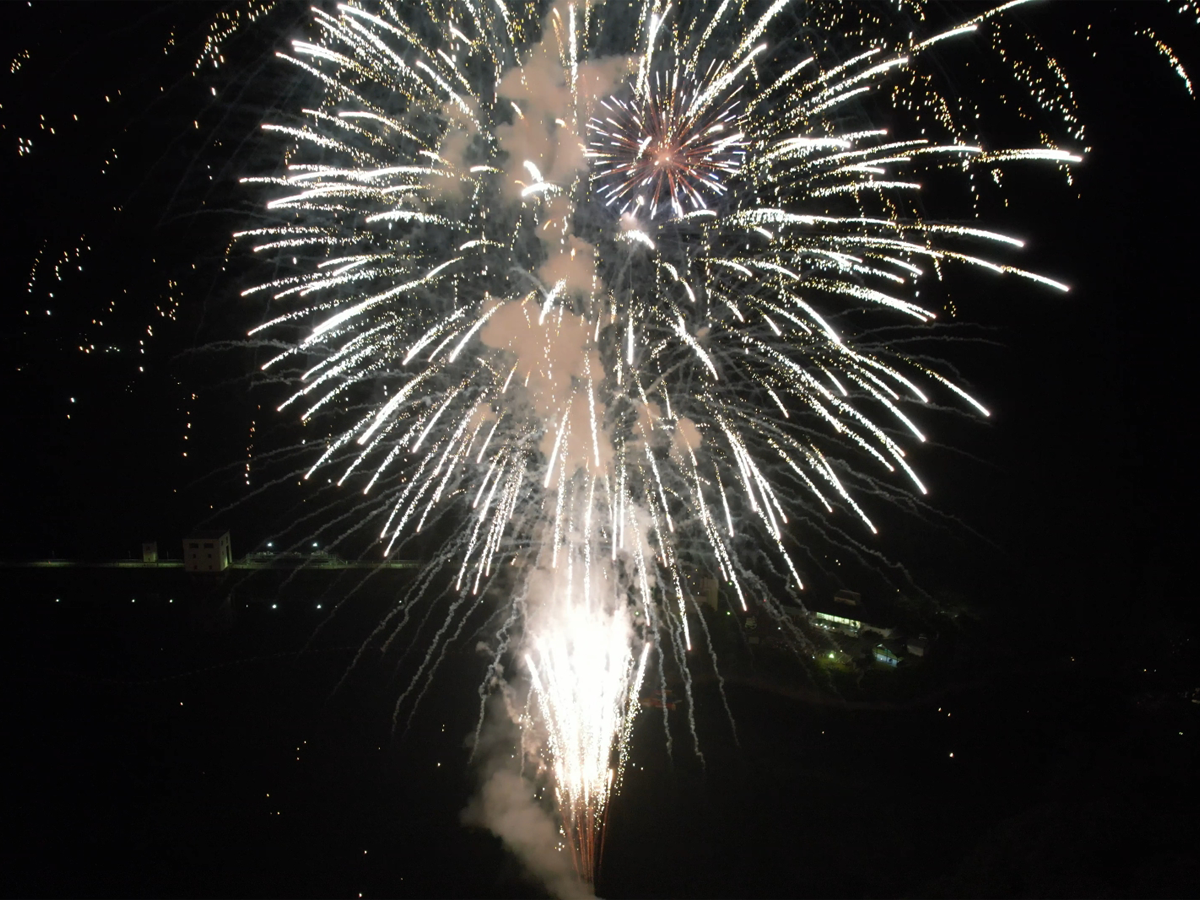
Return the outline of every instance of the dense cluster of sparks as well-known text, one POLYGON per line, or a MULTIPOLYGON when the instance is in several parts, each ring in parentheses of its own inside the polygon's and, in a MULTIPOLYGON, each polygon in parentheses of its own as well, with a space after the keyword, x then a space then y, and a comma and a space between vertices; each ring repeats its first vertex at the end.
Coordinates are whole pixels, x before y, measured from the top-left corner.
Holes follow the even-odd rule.
MULTIPOLYGON (((313 35, 278 55, 313 81, 319 96, 292 119, 263 126, 291 145, 281 171, 244 180, 271 185, 267 222, 240 235, 279 260, 274 278, 243 291, 247 298, 270 296, 272 312, 254 333, 276 351, 261 367, 294 382, 278 409, 297 411, 321 439, 310 470, 334 466, 338 483, 363 491, 356 517, 375 524, 386 555, 438 520, 452 524, 450 540, 416 587, 379 628, 390 641, 447 582, 445 616, 404 699, 420 691, 487 592, 513 598, 495 617, 487 693, 508 665, 527 681, 526 750, 552 777, 564 839, 582 876, 590 878, 610 792, 619 786, 642 678, 677 665, 690 701, 686 655, 710 644, 695 598, 699 579, 720 578, 728 601, 746 610, 751 597, 800 645, 805 640, 774 597, 797 596, 805 537, 787 526, 849 512, 874 534, 868 501, 926 489, 908 455, 925 438, 921 411, 943 397, 986 415, 985 407, 923 359, 852 339, 839 321, 882 313, 920 326, 938 315, 918 300, 920 280, 961 265, 1063 291, 1067 286, 1000 260, 1023 242, 981 227, 926 220, 916 202, 923 172, 973 173, 1028 160, 1061 166, 1080 158, 1054 145, 988 148, 918 68, 940 42, 1000 38, 1003 6, 921 38, 924 4, 906 1, 891 23, 874 7, 742 2, 614 4, 559 0, 550 6, 455 0, 403 8, 386 1, 370 10, 351 3, 312 12, 313 35), (881 101, 889 111, 888 128, 872 124, 870 111, 881 101)), ((1058 95, 1030 98, 1031 110, 1071 110, 1066 84, 1058 95)))
POLYGON ((590 150, 599 196, 624 213, 642 213, 652 219, 662 211, 679 217, 686 211, 706 208, 705 195, 719 197, 726 192, 725 181, 739 170, 744 151, 745 134, 737 130, 736 97, 717 104, 711 91, 690 92, 687 78, 681 87, 676 69, 668 82, 657 72, 653 88, 636 95, 630 102, 618 97, 601 101, 602 112, 587 123, 591 135, 590 150))
POLYGON ((553 761, 554 787, 566 845, 577 873, 593 873, 602 847, 602 823, 618 769, 623 771, 628 742, 651 644, 644 643, 635 669, 629 648, 629 625, 621 611, 605 613, 587 601, 558 603, 554 612, 560 619, 532 635, 526 662, 532 682, 533 694, 545 729, 548 754, 553 761), (614 742, 618 747, 618 761, 612 760, 614 742))

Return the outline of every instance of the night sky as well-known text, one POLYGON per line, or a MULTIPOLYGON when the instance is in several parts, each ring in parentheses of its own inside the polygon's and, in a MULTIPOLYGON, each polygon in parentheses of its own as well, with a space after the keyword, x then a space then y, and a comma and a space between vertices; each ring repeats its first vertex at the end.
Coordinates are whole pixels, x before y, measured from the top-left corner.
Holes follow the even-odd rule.
MULTIPOLYGON (((1086 126, 1089 151, 1069 185, 1056 169, 1013 171, 984 224, 1027 239, 1016 264, 1072 284, 1066 296, 978 275, 948 281, 962 339, 939 350, 994 413, 988 421, 944 416, 918 461, 938 513, 922 524, 884 514, 881 548, 926 590, 944 654, 921 671, 834 689, 799 680, 730 637, 730 698, 741 741, 735 745, 710 677, 702 674, 696 708, 706 767, 687 748, 685 725, 673 720, 674 757, 667 757, 660 719, 640 718, 628 790, 615 802, 599 891, 602 896, 1132 896, 1193 894, 1200 874, 1184 835, 1198 831, 1196 773, 1200 707, 1184 695, 1197 688, 1194 449, 1199 103, 1144 33, 1149 26, 1200 74, 1200 25, 1171 4, 1040 4, 1019 13, 1066 69, 1086 126)), ((274 164, 278 149, 260 142, 258 125, 298 89, 270 54, 300 30, 305 6, 282 7, 228 38, 214 69, 204 40, 247 8, 202 4, 7 4, 0 42, 0 162, 4 196, 2 384, 5 401, 3 560, 137 557, 145 539, 175 558, 188 528, 229 527, 238 557, 281 534, 316 501, 291 483, 247 499, 246 462, 252 455, 293 440, 294 426, 275 411, 279 388, 250 382, 255 355, 236 342, 264 311, 238 298, 253 264, 228 235, 256 220, 256 201, 236 178, 274 164)), ((0 852, 5 896, 522 896, 537 891, 491 835, 458 822, 474 786, 462 739, 473 727, 481 662, 470 644, 454 654, 408 728, 391 726, 406 661, 374 655, 334 690, 394 586, 381 577, 331 628, 317 627, 354 582, 335 578, 239 586, 243 609, 231 630, 209 629, 184 607, 209 602, 203 590, 141 576, 3 570, 3 720, 16 752, 4 776, 7 816, 21 834, 0 852)), ((858 572, 814 574, 818 589, 877 582, 858 572)))

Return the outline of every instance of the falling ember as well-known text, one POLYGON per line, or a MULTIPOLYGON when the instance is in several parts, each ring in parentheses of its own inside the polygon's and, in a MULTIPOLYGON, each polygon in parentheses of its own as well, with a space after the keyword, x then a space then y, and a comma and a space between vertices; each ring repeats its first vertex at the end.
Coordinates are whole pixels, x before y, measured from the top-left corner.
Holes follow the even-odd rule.
POLYGON ((386 557, 433 523, 453 523, 447 543, 373 636, 389 647, 403 632, 425 649, 395 710, 416 709, 450 644, 482 624, 483 598, 508 598, 493 615, 485 697, 507 678, 528 679, 530 714, 519 717, 527 750, 545 763, 574 868, 590 882, 600 861, 606 812, 621 787, 642 682, 677 671, 696 754, 689 653, 713 655, 697 582, 721 583, 725 601, 741 613, 755 600, 790 639, 805 642, 776 597, 799 602, 801 560, 820 542, 865 559, 876 553, 871 509, 907 492, 926 494, 916 457, 940 403, 988 414, 984 406, 924 357, 879 342, 859 321, 925 335, 940 312, 929 299, 946 270, 962 268, 1065 292, 1067 285, 1008 263, 1023 241, 986 228, 927 219, 917 201, 928 173, 996 176, 1009 166, 1068 166, 1081 157, 1051 141, 1083 141, 1068 89, 1050 91, 993 41, 1011 108, 1044 124, 1037 146, 986 146, 975 110, 958 121, 929 57, 954 41, 985 45, 1008 4, 914 37, 911 23, 928 21, 926 4, 905 0, 894 19, 880 6, 772 3, 751 14, 744 3, 645 4, 629 29, 627 8, 556 0, 551 6, 435 0, 423 6, 313 8, 310 32, 277 56, 315 87, 312 100, 262 126, 286 162, 243 180, 264 190, 265 219, 242 233, 257 257, 277 257, 270 279, 241 291, 270 309, 251 337, 263 344, 267 377, 291 385, 277 406, 307 424, 307 474, 323 467, 361 498, 355 520, 371 526, 386 557), (887 127, 869 119, 883 105, 887 127))

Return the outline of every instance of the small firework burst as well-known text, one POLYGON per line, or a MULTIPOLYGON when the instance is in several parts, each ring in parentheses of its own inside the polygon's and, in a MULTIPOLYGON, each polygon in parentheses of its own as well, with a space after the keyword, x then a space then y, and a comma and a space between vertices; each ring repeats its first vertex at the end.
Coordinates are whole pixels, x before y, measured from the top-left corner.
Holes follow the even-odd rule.
POLYGON ((745 135, 740 126, 735 90, 717 101, 721 85, 709 84, 697 91, 690 87, 694 82, 677 69, 667 74, 657 73, 652 90, 636 93, 630 98, 612 97, 602 102, 604 114, 589 120, 589 156, 593 159, 594 177, 602 201, 624 213, 642 210, 652 218, 665 211, 680 216, 686 211, 709 208, 706 200, 726 194, 725 179, 739 171, 745 152, 745 135))

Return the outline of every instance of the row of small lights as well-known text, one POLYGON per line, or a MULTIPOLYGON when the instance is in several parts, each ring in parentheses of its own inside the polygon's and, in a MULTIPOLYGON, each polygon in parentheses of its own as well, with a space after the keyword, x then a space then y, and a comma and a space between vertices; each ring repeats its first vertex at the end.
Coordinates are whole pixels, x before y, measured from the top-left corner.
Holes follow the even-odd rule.
MULTIPOLYGON (((273 542, 267 542, 267 548, 273 548, 273 542)), ((311 547, 316 548, 318 547, 318 542, 313 542, 311 547)), ((322 604, 316 604, 318 609, 322 608, 322 604)), ((277 604, 272 604, 273 609, 277 608, 277 604)), ((56 598, 56 602, 61 602, 61 598, 56 598)), ((131 602, 136 602, 136 598, 131 598, 131 602)), ((173 604, 173 597, 168 602, 173 604)), ((75 402, 74 398, 71 398, 71 403, 75 402)))
MULTIPOLYGON (((278 604, 272 604, 271 609, 278 609, 278 604)), ((60 603, 62 598, 55 598, 55 603, 60 603)), ((316 604, 316 609, 322 609, 322 604, 316 604)), ((131 598, 131 603, 135 603, 137 598, 131 598)), ((173 598, 168 599, 169 604, 174 602, 173 598)))

